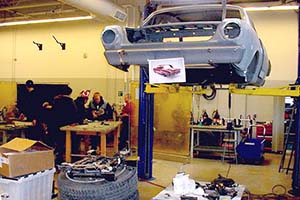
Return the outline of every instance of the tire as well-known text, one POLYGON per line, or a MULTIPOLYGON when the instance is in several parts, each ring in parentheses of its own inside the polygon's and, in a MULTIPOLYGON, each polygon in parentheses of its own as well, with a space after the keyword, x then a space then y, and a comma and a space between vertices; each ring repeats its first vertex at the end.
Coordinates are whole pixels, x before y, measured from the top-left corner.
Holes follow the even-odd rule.
POLYGON ((90 183, 90 182, 84 183, 86 182, 75 182, 67 177, 66 176, 65 172, 61 172, 58 177, 58 188, 61 200, 139 200, 139 194, 137 188, 137 173, 136 168, 130 167, 127 166, 125 171, 117 177, 117 181, 107 181, 105 180, 97 182, 90 183))

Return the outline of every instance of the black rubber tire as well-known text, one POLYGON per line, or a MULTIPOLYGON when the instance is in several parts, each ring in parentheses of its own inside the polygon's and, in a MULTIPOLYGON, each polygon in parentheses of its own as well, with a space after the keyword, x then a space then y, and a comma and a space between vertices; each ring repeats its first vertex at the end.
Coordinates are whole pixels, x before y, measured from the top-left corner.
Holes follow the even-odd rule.
POLYGON ((118 177, 116 181, 107 181, 105 180, 100 182, 90 183, 79 182, 75 182, 67 178, 64 172, 61 172, 58 177, 58 187, 60 198, 62 200, 139 200, 139 195, 137 185, 138 180, 137 177, 137 173, 136 168, 132 167, 126 167, 126 170, 118 177))

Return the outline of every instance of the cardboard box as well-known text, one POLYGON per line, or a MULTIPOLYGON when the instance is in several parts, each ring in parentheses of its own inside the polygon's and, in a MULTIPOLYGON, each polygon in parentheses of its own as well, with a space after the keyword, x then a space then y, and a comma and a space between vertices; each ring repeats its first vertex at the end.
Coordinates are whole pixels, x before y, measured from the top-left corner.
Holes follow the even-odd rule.
POLYGON ((52 148, 41 142, 27 139, 19 138, 15 138, 9 142, 0 146, 0 174, 7 177, 14 177, 37 172, 44 170, 54 168, 54 152, 52 148))

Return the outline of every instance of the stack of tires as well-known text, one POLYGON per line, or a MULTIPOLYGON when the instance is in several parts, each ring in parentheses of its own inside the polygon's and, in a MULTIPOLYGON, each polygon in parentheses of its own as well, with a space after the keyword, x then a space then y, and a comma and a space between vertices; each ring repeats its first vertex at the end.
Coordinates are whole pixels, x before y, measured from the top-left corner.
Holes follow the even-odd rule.
POLYGON ((139 195, 137 185, 138 180, 137 177, 137 171, 135 167, 126 166, 124 171, 119 175, 115 181, 109 181, 105 180, 92 182, 84 181, 87 179, 83 179, 83 181, 78 180, 73 180, 66 176, 66 172, 61 172, 58 177, 58 188, 61 200, 139 200, 139 195))

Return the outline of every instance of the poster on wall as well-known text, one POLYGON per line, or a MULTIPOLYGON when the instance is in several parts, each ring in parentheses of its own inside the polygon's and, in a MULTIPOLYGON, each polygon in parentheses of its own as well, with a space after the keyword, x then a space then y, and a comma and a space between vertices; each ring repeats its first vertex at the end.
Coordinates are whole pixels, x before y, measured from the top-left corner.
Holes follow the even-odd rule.
POLYGON ((186 82, 186 75, 185 71, 184 58, 180 57, 179 58, 159 59, 152 60, 148 60, 149 66, 149 82, 150 84, 159 83, 173 83, 186 82))

